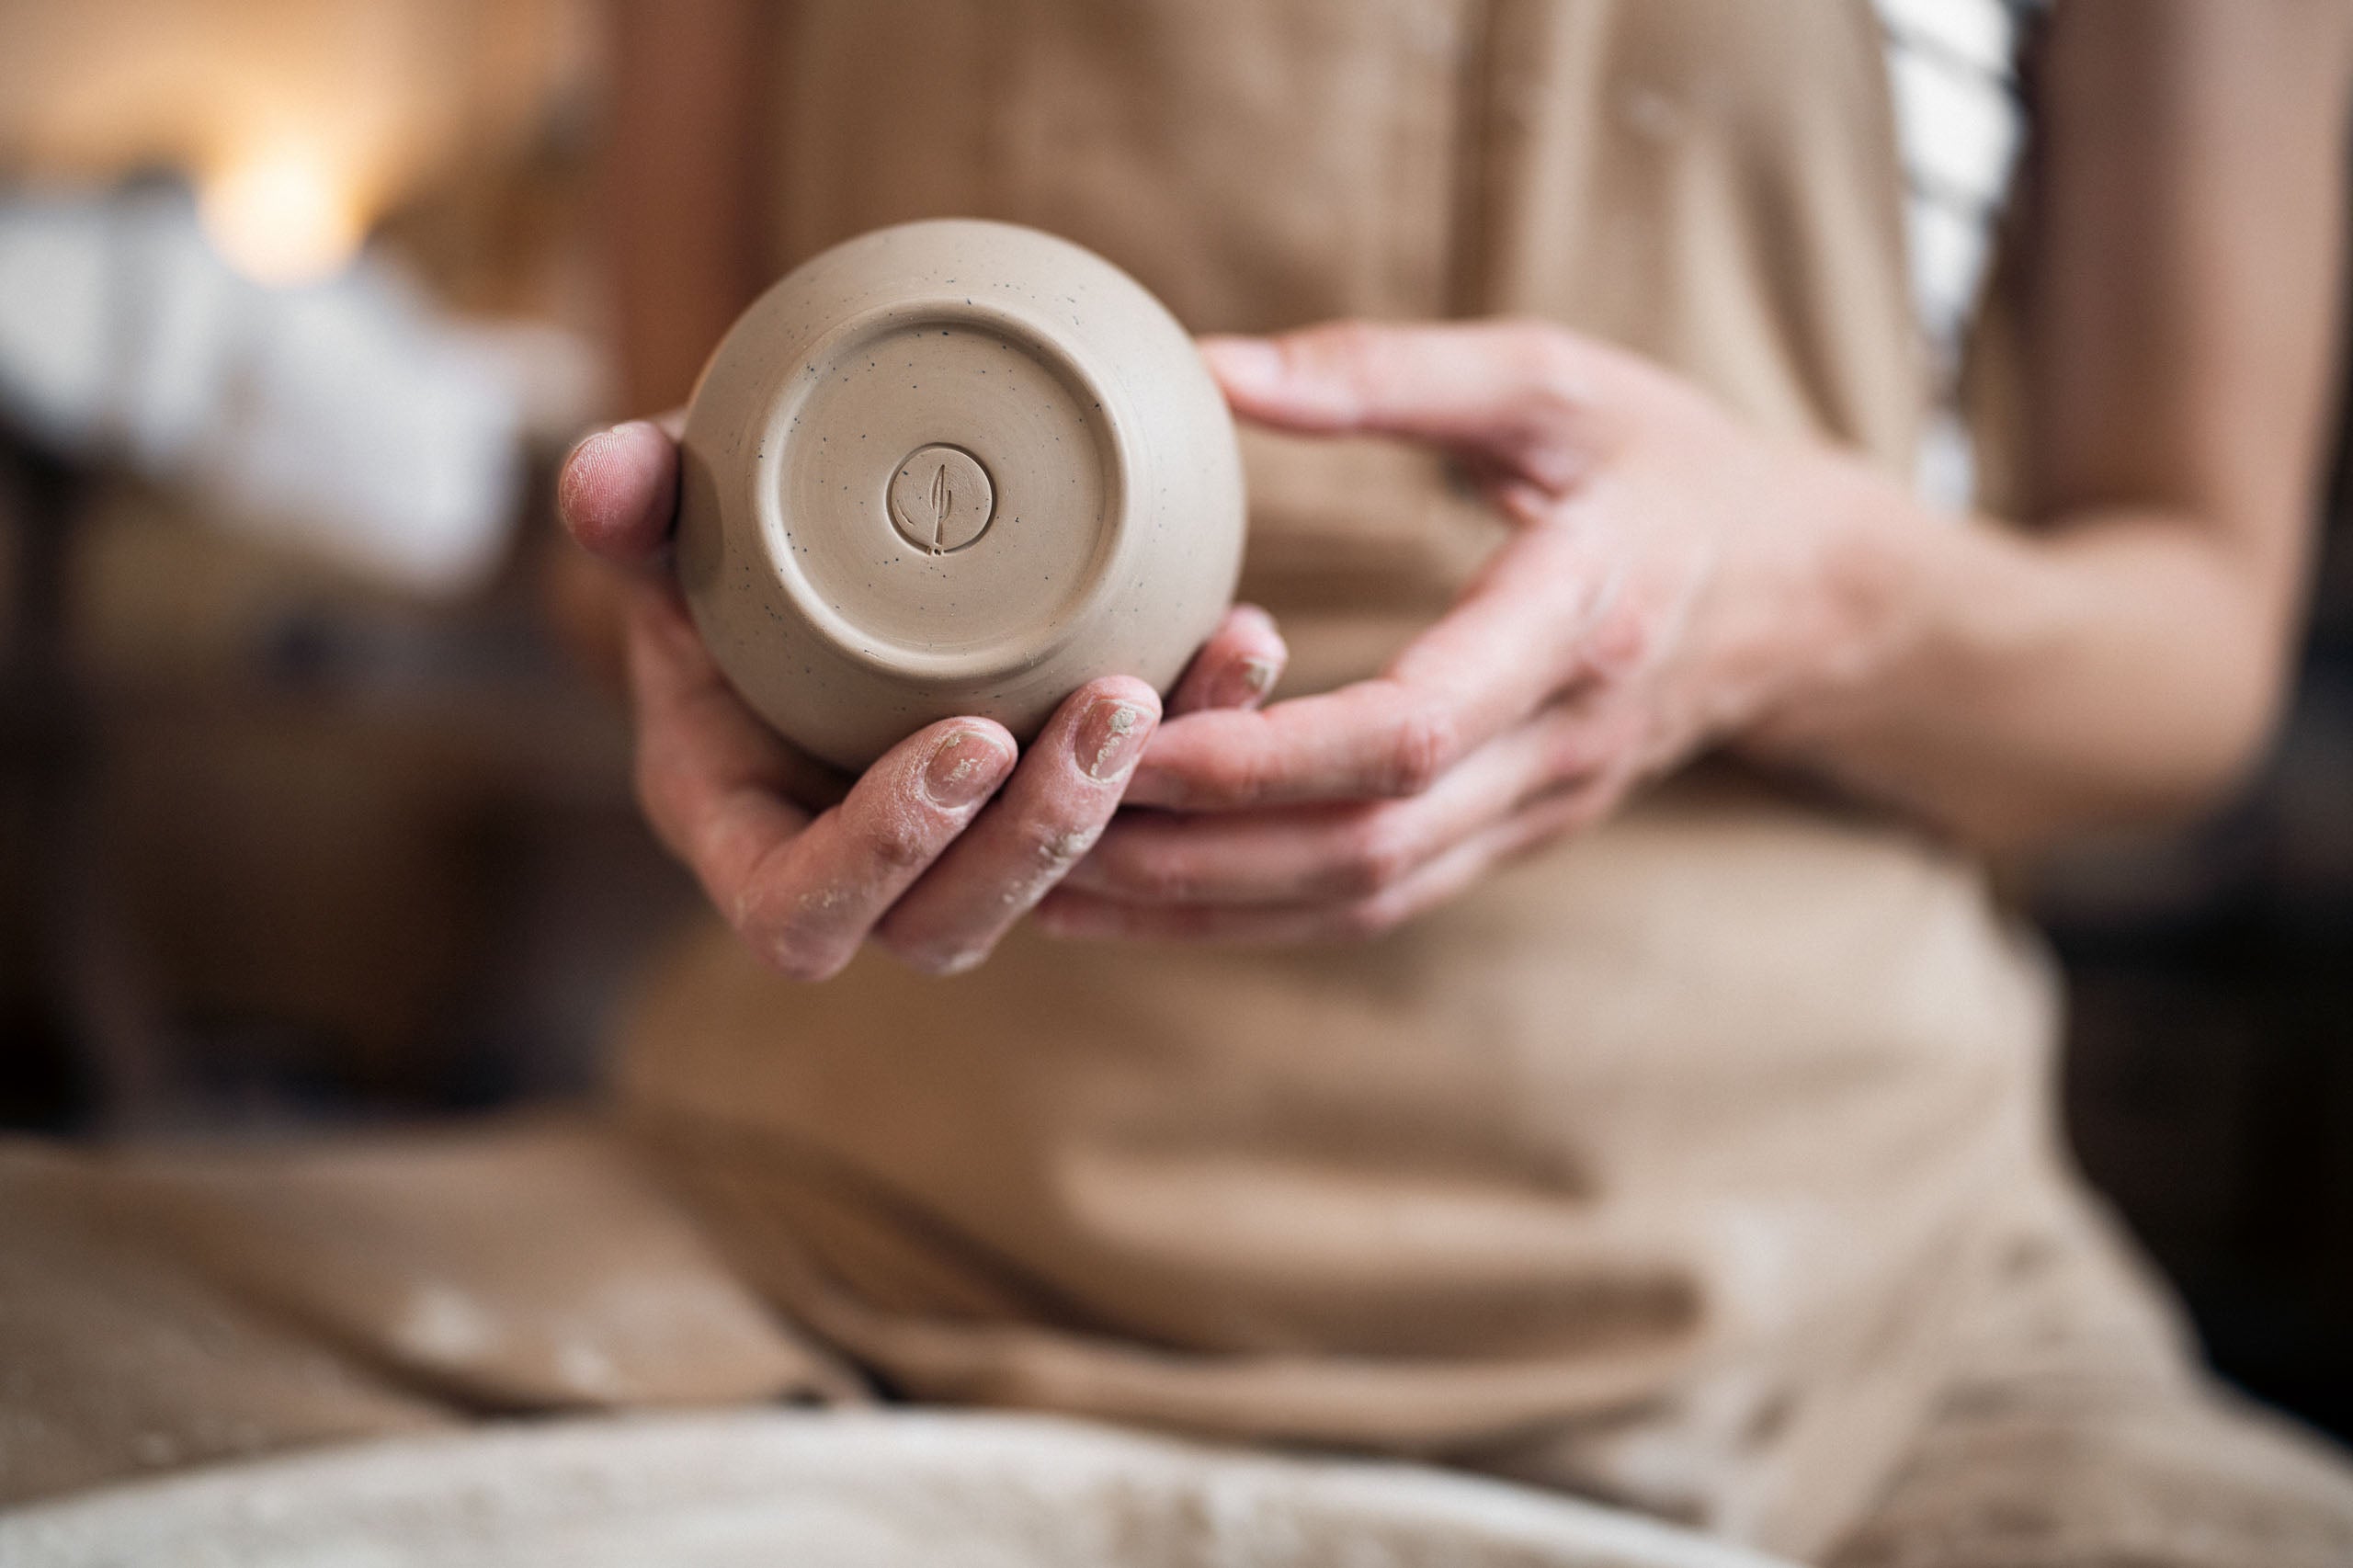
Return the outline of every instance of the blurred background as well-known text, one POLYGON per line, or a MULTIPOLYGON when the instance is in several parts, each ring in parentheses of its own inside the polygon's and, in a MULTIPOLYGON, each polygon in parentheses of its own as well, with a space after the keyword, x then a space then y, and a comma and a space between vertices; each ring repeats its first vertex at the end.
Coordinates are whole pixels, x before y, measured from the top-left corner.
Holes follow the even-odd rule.
MULTIPOLYGON (((0 6, 0 1127, 83 1135, 259 1136, 503 1106, 587 1089, 607 1020, 647 953, 696 906, 693 889, 650 842, 630 801, 625 721, 559 636, 568 585, 546 489, 569 437, 613 409, 595 226, 604 17, 589 0, 78 0, 0 6)), ((2219 1367, 2247 1388, 2353 1437, 2353 488, 2340 461, 2299 694, 2273 761, 2234 804, 2191 830, 2075 851, 2021 884, 2074 980, 2065 1108, 2082 1161, 2184 1289, 2219 1367)))

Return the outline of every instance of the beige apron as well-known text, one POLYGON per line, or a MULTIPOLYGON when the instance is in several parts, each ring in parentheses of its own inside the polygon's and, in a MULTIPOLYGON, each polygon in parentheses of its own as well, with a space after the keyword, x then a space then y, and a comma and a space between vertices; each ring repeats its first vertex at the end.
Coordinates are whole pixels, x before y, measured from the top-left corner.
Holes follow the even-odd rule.
MULTIPOLYGON (((1217 1433, 1415 1451, 1490 1465, 1700 1520, 1790 1551, 1811 1551, 1860 1508, 1938 1379, 1949 1316, 1978 1289, 2001 1218, 2043 1181, 2051 990, 1967 865, 1910 833, 1778 799, 1725 768, 1688 778, 1378 943, 1268 951, 1057 945, 1023 931, 978 972, 932 982, 871 954, 821 987, 767 977, 715 926, 681 950, 637 1010, 623 1072, 630 1106, 737 1267, 801 1322, 914 1396, 1088 1412, 1217 1433)), ((1767 429, 1846 442, 1905 472, 1925 388, 1907 304, 1881 40, 1865 1, 1767 6, 1738 0, 865 0, 783 9, 773 85, 777 267, 872 225, 939 213, 1007 217, 1072 235, 1128 267, 1196 329, 1271 329, 1330 317, 1531 312, 1631 346, 1686 373, 1767 429)), ((1361 676, 1443 606, 1499 531, 1416 451, 1250 438, 1253 532, 1244 592, 1278 614, 1296 651, 1291 692, 1361 676)))

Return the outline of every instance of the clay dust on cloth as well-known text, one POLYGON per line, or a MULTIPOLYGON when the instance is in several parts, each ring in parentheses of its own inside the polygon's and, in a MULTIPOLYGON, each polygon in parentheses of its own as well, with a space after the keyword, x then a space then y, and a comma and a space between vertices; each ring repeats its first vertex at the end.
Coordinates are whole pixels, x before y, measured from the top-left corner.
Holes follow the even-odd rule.
POLYGON ((0 1560, 17 1568, 83 1568, 153 1561, 257 1568, 358 1564, 372 1568, 601 1568, 659 1562, 676 1568, 748 1568, 778 1562, 863 1568, 1165 1568, 1348 1564, 1610 1568, 1774 1568, 1774 1561, 1630 1516, 1515 1487, 1404 1464, 1281 1458, 1213 1449, 1050 1417, 926 1413, 771 1413, 586 1420, 371 1443, 105 1490, 0 1517, 0 1560))

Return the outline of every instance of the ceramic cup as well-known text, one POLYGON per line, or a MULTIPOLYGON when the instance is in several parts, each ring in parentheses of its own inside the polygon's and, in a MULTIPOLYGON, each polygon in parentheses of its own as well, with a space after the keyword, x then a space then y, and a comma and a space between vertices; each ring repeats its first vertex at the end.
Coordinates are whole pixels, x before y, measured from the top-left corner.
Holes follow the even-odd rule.
POLYGON ((1069 691, 1100 675, 1135 675, 1166 692, 1229 604, 1240 563, 1245 507, 1232 419, 1186 331, 1142 286, 1098 256, 1041 232, 995 222, 937 220, 876 231, 826 251, 774 285, 729 331, 699 380, 685 426, 676 570, 701 635, 738 691, 779 731, 818 758, 857 770, 924 723, 961 713, 995 718, 1026 742, 1069 691))

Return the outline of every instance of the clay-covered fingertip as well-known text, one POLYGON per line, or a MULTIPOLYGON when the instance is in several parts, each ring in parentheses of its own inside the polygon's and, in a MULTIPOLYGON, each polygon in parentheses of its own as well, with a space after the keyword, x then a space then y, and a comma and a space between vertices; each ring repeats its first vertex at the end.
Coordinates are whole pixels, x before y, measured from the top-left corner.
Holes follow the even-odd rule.
POLYGON ((936 733, 926 743, 927 749, 921 777, 924 795, 934 805, 948 811, 963 811, 976 806, 991 795, 1014 767, 1017 754, 1009 735, 1001 727, 981 720, 949 720, 935 727, 936 733))
POLYGON ((1237 666, 1235 677, 1239 691, 1234 706, 1245 706, 1263 700, 1272 690, 1281 675, 1282 662, 1279 657, 1249 656, 1241 660, 1237 666))
POLYGON ((1097 700, 1109 699, 1132 706, 1156 722, 1162 715, 1163 700, 1157 690, 1149 683, 1137 677, 1126 676, 1099 676, 1087 682, 1064 699, 1060 711, 1074 715, 1086 710, 1097 700))
POLYGON ((1160 698, 1148 684, 1126 676, 1092 682, 1081 691, 1086 699, 1071 738, 1072 751, 1082 771, 1097 782, 1111 783, 1122 780, 1138 761, 1162 714, 1160 698))

